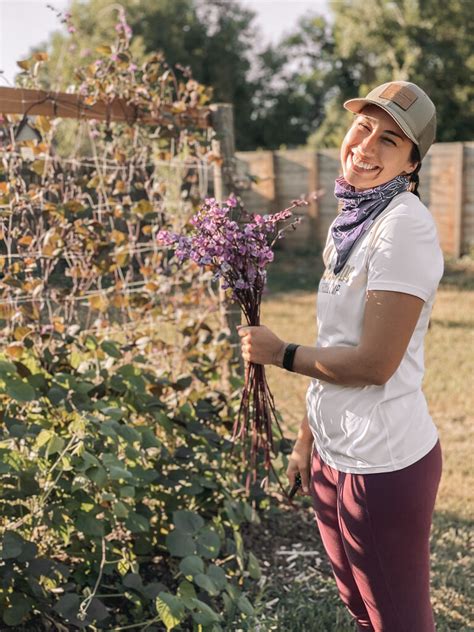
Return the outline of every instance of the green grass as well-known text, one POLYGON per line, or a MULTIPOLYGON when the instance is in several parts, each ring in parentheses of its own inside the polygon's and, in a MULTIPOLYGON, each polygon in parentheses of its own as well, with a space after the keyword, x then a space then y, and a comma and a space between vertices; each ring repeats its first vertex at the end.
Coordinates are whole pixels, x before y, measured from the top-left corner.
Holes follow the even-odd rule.
MULTIPOLYGON (((443 475, 437 502, 432 535, 432 599, 437 622, 437 632, 474 631, 473 563, 469 555, 472 544, 473 513, 470 504, 471 493, 474 486, 474 468, 472 456, 474 409, 473 368, 474 262, 467 258, 456 262, 448 262, 433 311, 431 326, 426 338, 426 371, 424 387, 432 415, 439 429, 443 451, 443 475)), ((308 502, 302 500, 302 507, 296 512, 277 507, 267 522, 246 536, 263 565, 262 595, 255 632, 282 630, 293 632, 351 632, 355 630, 339 601, 308 502), (297 556, 290 562, 281 553, 282 548, 298 550, 321 552, 319 556, 297 556)), ((304 344, 314 344, 316 334, 315 311, 316 290, 321 270, 319 253, 297 254, 279 251, 269 276, 269 287, 262 310, 262 321, 284 339, 304 344)), ((268 372, 269 381, 288 436, 293 437, 304 412, 308 379, 271 367, 268 372)))

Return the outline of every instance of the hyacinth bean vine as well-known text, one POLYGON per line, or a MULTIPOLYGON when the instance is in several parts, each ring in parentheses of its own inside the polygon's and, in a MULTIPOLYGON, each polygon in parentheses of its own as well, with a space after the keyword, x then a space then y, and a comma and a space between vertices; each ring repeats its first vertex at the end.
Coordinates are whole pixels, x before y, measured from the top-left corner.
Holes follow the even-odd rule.
MULTIPOLYGON (((19 142, 15 137, 21 117, 4 116, 0 124, 0 322, 2 342, 0 362, 0 628, 52 630, 171 629, 179 625, 191 630, 237 629, 254 614, 247 596, 260 572, 255 557, 244 549, 239 525, 259 519, 242 494, 242 465, 228 450, 238 399, 222 382, 221 369, 232 356, 220 320, 213 280, 194 264, 180 266, 155 239, 159 229, 182 230, 207 190, 206 169, 213 159, 210 134, 180 120, 188 107, 208 104, 209 92, 184 70, 170 68, 161 53, 135 60, 130 51, 130 30, 120 9, 114 43, 97 47, 98 58, 78 69, 73 90, 91 103, 117 97, 153 116, 159 104, 168 106, 167 124, 156 126, 100 121, 67 121, 37 117, 29 121, 41 137, 19 142)), ((43 89, 41 65, 48 63, 45 51, 20 62, 19 86, 43 89)), ((77 36, 71 16, 64 16, 71 38, 77 36)), ((242 380, 230 371, 234 385, 242 380)))

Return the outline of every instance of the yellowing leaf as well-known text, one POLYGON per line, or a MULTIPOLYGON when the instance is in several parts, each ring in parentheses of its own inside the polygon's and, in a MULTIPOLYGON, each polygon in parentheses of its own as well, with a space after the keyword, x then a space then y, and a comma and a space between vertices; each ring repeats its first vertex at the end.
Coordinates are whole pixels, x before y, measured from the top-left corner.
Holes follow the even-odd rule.
POLYGON ((106 310, 108 306, 109 303, 107 299, 104 295, 96 295, 89 297, 89 302, 92 308, 102 312, 106 310))
POLYGON ((44 116, 37 116, 34 124, 35 128, 39 130, 42 134, 45 134, 50 131, 51 127, 51 124, 50 119, 44 116))
POLYGON ((31 170, 35 172, 38 176, 42 176, 44 172, 45 165, 45 161, 43 160, 36 160, 32 163, 31 168, 31 170))
POLYGON ((115 188, 113 192, 113 195, 117 195, 116 194, 125 192, 126 188, 126 184, 125 182, 121 180, 117 180, 115 184, 115 188))
POLYGON ((42 249, 42 253, 43 255, 48 257, 53 256, 55 249, 56 249, 54 244, 46 244, 42 249))
POLYGON ((76 200, 70 200, 64 204, 64 206, 67 210, 75 213, 84 210, 84 206, 79 202, 76 200))
POLYGON ((131 211, 139 215, 145 215, 145 214, 153 211, 153 205, 149 202, 151 201, 147 200, 143 199, 133 205, 131 211))
POLYGON ((87 188, 98 188, 96 187, 100 184, 100 180, 99 176, 93 176, 87 183, 87 188))
POLYGON ((57 317, 53 318, 53 322, 54 330, 59 333, 64 333, 65 329, 65 325, 62 318, 57 317))
POLYGON ((101 45, 95 48, 96 52, 103 55, 110 55, 112 52, 112 50, 110 46, 105 45, 101 45))
POLYGON ((25 246, 28 246, 32 244, 33 238, 31 235, 25 235, 18 240, 18 244, 25 246))
POLYGON ((31 59, 27 59, 25 60, 21 60, 16 62, 19 67, 23 70, 28 71, 30 68, 32 64, 32 63, 31 59))
POLYGON ((118 294, 114 295, 111 302, 114 307, 119 308, 127 307, 129 303, 129 301, 128 297, 122 294, 118 294))
POLYGON ((33 54, 33 59, 36 61, 47 61, 49 58, 49 56, 47 52, 37 52, 33 54))
POLYGON ((15 340, 20 341, 24 338, 29 334, 31 333, 31 329, 28 327, 23 326, 19 326, 14 329, 13 333, 15 340))
POLYGON ((118 244, 123 243, 127 238, 127 236, 122 232, 115 229, 111 231, 111 239, 118 244))
POLYGON ((47 212, 55 211, 57 209, 57 205, 53 203, 47 202, 45 202, 43 206, 43 210, 47 212))
POLYGON ((22 357, 24 348, 22 343, 18 342, 14 343, 12 343, 5 348, 5 353, 12 359, 14 359, 18 360, 22 357))

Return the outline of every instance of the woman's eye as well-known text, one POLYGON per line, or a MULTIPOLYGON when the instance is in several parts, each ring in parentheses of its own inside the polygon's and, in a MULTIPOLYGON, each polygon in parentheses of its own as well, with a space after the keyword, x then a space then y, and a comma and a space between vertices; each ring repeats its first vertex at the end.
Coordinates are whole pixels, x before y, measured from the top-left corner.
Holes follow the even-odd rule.
POLYGON ((396 144, 392 139, 385 137, 383 138, 384 142, 385 142, 393 146, 396 146, 396 144))
POLYGON ((367 125, 363 123, 359 123, 358 126, 367 130, 370 131, 370 127, 367 125))

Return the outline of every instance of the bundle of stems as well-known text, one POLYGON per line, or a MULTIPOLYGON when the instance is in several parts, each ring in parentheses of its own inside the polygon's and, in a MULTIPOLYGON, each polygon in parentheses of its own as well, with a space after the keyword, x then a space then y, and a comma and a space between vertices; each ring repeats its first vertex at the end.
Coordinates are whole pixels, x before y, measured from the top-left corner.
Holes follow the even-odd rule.
MULTIPOLYGON (((259 326, 262 299, 267 277, 267 267, 274 257, 273 249, 276 241, 282 238, 287 230, 296 228, 301 218, 292 218, 294 208, 309 204, 305 199, 294 200, 288 208, 271 215, 253 215, 240 208, 235 197, 231 196, 220 206, 213 197, 206 199, 200 211, 189 221, 193 228, 185 236, 161 230, 157 239, 173 248, 179 261, 190 259, 202 267, 211 269, 214 273, 214 279, 222 279, 222 286, 239 305, 248 326, 259 326)), ((245 369, 244 384, 240 406, 233 429, 233 444, 241 444, 244 464, 248 465, 246 480, 247 492, 258 477, 259 455, 263 453, 264 468, 266 473, 262 486, 268 486, 272 454, 276 455, 273 431, 274 424, 282 435, 273 396, 268 385, 264 365, 248 363, 245 369)))

